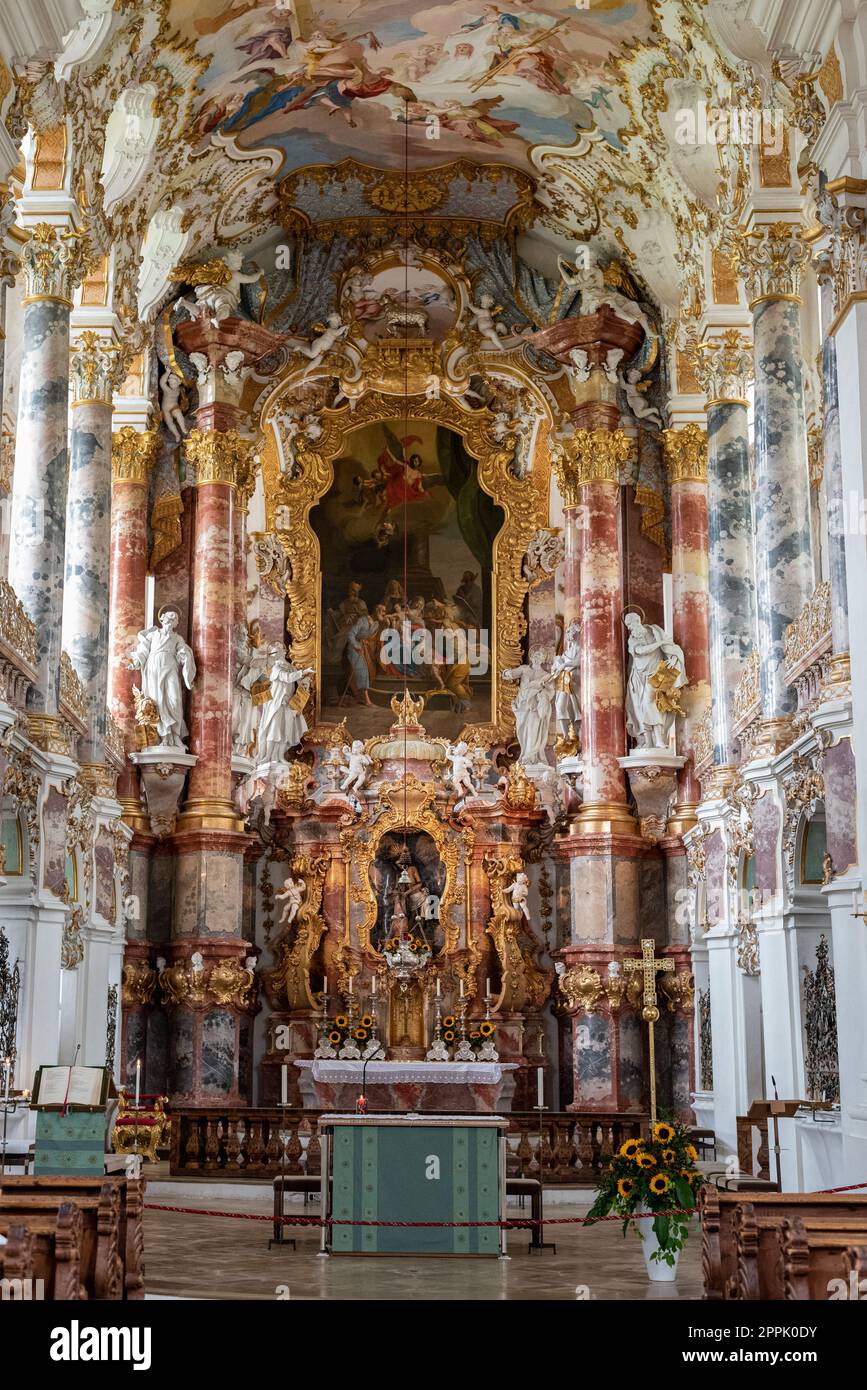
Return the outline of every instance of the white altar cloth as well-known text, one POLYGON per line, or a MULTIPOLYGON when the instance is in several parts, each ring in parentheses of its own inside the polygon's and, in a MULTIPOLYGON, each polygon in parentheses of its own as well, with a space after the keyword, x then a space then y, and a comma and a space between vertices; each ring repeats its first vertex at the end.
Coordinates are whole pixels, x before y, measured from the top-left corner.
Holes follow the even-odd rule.
MULTIPOLYGON (((368 1061, 366 1073, 366 1084, 477 1084, 496 1085, 502 1081, 505 1073, 516 1071, 519 1066, 514 1063, 389 1061, 368 1061)), ((350 1083, 361 1080, 364 1063, 360 1061, 317 1059, 299 1059, 294 1064, 301 1070, 310 1072, 314 1082, 326 1084, 350 1083)))

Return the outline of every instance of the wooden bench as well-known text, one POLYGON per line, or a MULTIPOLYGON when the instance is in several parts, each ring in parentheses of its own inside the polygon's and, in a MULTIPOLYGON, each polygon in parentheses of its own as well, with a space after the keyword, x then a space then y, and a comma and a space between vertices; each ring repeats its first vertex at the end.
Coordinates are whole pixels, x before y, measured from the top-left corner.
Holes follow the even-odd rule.
POLYGON ((78 1203, 87 1197, 99 1199, 102 1189, 108 1187, 117 1193, 118 1209, 117 1252, 122 1265, 123 1291, 119 1296, 126 1299, 144 1299, 143 1229, 144 1181, 123 1176, 77 1177, 22 1177, 5 1175, 0 1178, 0 1213, 13 1213, 17 1221, 21 1212, 51 1210, 63 1202, 78 1203))
POLYGON ((737 1244, 737 1273, 725 1297, 746 1300, 782 1301, 794 1297, 827 1297, 827 1281, 839 1277, 840 1255, 848 1246, 867 1243, 867 1209, 861 1215, 815 1212, 806 1207, 798 1217, 790 1218, 767 1212, 747 1201, 740 1206, 735 1218, 735 1236, 737 1244), (800 1293, 796 1295, 788 1291, 784 1256, 785 1244, 796 1227, 803 1240, 803 1250, 807 1253, 806 1264, 797 1267, 810 1283, 824 1290, 819 1295, 800 1293), (815 1268, 811 1267, 810 1249, 821 1251, 826 1238, 829 1249, 837 1251, 831 1259, 815 1260, 815 1268))
POLYGON ((84 1224, 81 1210, 70 1202, 61 1202, 55 1213, 32 1215, 26 1220, 0 1217, 0 1230, 7 1236, 8 1244, 0 1247, 0 1278, 43 1280, 45 1299, 79 1302, 88 1296, 81 1278, 81 1258, 84 1241, 84 1224))
POLYGON ((782 1287, 782 1297, 788 1300, 804 1300, 823 1301, 829 1298, 832 1281, 842 1281, 849 1297, 850 1275, 855 1274, 855 1291, 867 1272, 867 1224, 853 1240, 852 1230, 821 1230, 797 1218, 785 1223, 782 1233, 777 1271, 782 1287))
MULTIPOLYGON (((79 1275, 86 1297, 109 1301, 123 1299, 124 1267, 118 1248, 120 1229, 120 1194, 117 1186, 106 1182, 97 1193, 81 1193, 72 1204, 80 1214, 79 1275)), ((49 1270, 54 1257, 55 1234, 60 1208, 66 1204, 65 1193, 0 1194, 0 1232, 6 1234, 9 1225, 23 1222, 34 1237, 36 1251, 43 1268, 49 1270)), ((38 1277, 46 1277, 42 1269, 38 1277)))
POLYGON ((770 1258, 762 1240, 775 1241, 773 1231, 765 1238, 762 1233, 766 1227, 780 1227, 784 1221, 798 1218, 810 1222, 832 1219, 843 1223, 850 1232, 849 1245, 858 1246, 857 1231, 867 1228, 867 1196, 848 1194, 784 1193, 758 1191, 745 1195, 723 1191, 706 1184, 701 1190, 699 1202, 702 1228, 702 1263, 705 1288, 704 1297, 708 1300, 761 1296, 753 1292, 739 1294, 739 1259, 743 1270, 744 1289, 754 1289, 760 1284, 770 1258), (756 1272, 760 1252, 763 1260, 762 1273, 756 1272), (738 1231, 742 1235, 739 1254, 738 1231))

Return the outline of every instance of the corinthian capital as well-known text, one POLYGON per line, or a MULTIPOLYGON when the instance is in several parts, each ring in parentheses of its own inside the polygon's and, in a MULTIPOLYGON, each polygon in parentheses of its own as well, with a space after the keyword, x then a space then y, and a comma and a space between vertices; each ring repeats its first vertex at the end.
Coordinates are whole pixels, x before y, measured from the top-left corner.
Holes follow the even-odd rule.
POLYGON ((666 429, 662 431, 664 458, 672 483, 687 481, 706 482, 708 477, 707 464, 707 433, 695 423, 690 423, 680 429, 666 429))
POLYGON ((73 404, 95 403, 111 406, 114 392, 122 379, 116 348, 90 329, 81 333, 70 357, 70 374, 73 396, 73 404))
POLYGON ((737 234, 735 257, 737 266, 747 285, 748 297, 753 304, 763 299, 797 298, 799 294, 801 270, 809 257, 809 249, 803 240, 802 231, 798 224, 781 221, 756 227, 750 233, 742 230, 737 234))
POLYGON ((217 483, 233 486, 243 486, 251 471, 255 440, 241 436, 237 430, 222 431, 197 429, 190 432, 185 441, 185 449, 188 460, 195 466, 197 485, 217 483))
POLYGON ((578 430, 559 442, 551 453, 562 497, 567 508, 579 505, 581 488, 593 483, 604 483, 617 486, 621 483, 623 466, 632 456, 632 443, 622 430, 578 430))
POLYGON ((24 247, 22 260, 25 277, 25 299, 52 299, 70 304, 73 290, 83 277, 86 270, 88 257, 78 236, 60 231, 46 222, 34 226, 31 238, 24 247))
POLYGON ((817 207, 818 220, 829 235, 823 239, 817 251, 815 260, 817 276, 821 284, 830 283, 832 295, 832 311, 835 316, 842 310, 852 295, 867 290, 867 211, 864 204, 867 185, 852 190, 848 187, 837 194, 826 193, 819 201, 817 207))
POLYGON ((720 335, 693 346, 690 350, 689 355, 697 377, 710 402, 721 401, 746 401, 748 386, 753 377, 754 363, 751 341, 736 329, 729 329, 720 335))
POLYGON ((146 484, 159 450, 159 435, 156 430, 138 431, 130 426, 126 426, 112 435, 112 477, 115 482, 130 482, 146 484))

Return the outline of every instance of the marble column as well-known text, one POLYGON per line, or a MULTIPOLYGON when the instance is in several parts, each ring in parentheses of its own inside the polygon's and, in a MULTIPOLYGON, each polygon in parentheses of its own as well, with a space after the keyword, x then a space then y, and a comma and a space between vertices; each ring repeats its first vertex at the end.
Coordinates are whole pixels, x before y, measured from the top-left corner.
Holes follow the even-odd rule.
POLYGON ((83 764, 103 765, 106 726, 109 643, 109 580, 111 561, 111 516, 112 400, 118 373, 117 353, 89 329, 81 334, 71 356, 72 391, 69 476, 67 502, 62 642, 83 685, 87 699, 87 731, 79 746, 79 761, 83 764))
POLYGON ((697 373, 707 395, 709 626, 714 771, 704 788, 705 798, 722 790, 733 780, 738 753, 732 730, 735 693, 756 641, 756 613, 749 449, 747 387, 753 372, 751 342, 734 329, 703 343, 696 362, 697 373))
POLYGON ((796 225, 780 222, 759 227, 742 239, 741 267, 746 276, 753 319, 755 387, 755 541, 758 649, 760 654, 762 722, 758 750, 774 753, 789 740, 790 718, 797 700, 785 681, 784 638, 787 625, 798 616, 813 592, 809 499, 808 452, 800 323, 800 273, 809 252, 796 225))
POLYGON ((11 520, 10 582, 37 630, 38 658, 37 678, 30 700, 36 716, 56 720, 60 697, 66 508, 69 371, 69 332, 72 290, 80 267, 79 243, 63 239, 54 227, 40 223, 22 252, 25 277, 21 373, 11 520))
MULTIPOLYGON (((112 479, 110 557, 110 596, 108 642, 108 705, 123 734, 125 752, 129 754, 137 749, 133 687, 136 682, 127 664, 138 634, 145 624, 145 593, 148 559, 147 512, 149 478, 159 450, 159 435, 156 430, 138 431, 126 425, 112 437, 112 479)), ((138 769, 127 760, 118 782, 118 798, 124 810, 124 818, 138 831, 147 823, 141 812, 138 769)))
POLYGON ((823 473, 827 502, 828 524, 828 568, 831 591, 832 668, 836 678, 845 680, 849 673, 848 653, 850 645, 846 564, 846 515, 843 483, 836 341, 832 336, 824 338, 822 353, 823 387, 823 473))
POLYGON ((687 715, 678 723, 678 752, 687 759, 678 776, 677 801, 668 822, 668 833, 679 835, 696 823, 695 810, 701 798, 701 786, 695 775, 696 733, 710 703, 709 662, 708 522, 707 439, 704 431, 694 424, 664 431, 664 454, 671 485, 673 636, 684 652, 688 684, 680 697, 687 715))

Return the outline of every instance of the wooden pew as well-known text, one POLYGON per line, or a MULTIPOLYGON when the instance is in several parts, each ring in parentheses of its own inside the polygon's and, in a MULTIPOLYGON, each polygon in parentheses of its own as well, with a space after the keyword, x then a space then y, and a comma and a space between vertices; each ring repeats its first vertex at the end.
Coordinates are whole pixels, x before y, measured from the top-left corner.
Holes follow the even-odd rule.
MULTIPOLYGON (((705 1288, 704 1297, 708 1300, 719 1300, 737 1296, 738 1262, 735 1223, 737 1211, 744 1205, 744 1197, 736 1192, 726 1192, 706 1184, 700 1191, 699 1204, 701 1212, 702 1238, 702 1263, 705 1288)), ((756 1211, 773 1217, 778 1221, 800 1217, 845 1217, 856 1231, 858 1222, 867 1222, 867 1197, 854 1194, 779 1193, 761 1191, 749 1193, 749 1203, 756 1211)), ((856 1246, 861 1242, 853 1238, 849 1243, 856 1246)))
MULTIPOLYGON (((120 1233, 120 1196, 118 1188, 106 1182, 98 1192, 80 1193, 72 1204, 81 1216, 81 1231, 79 1261, 80 1278, 86 1297, 111 1301, 123 1298, 124 1268, 118 1249, 120 1233)), ((36 1193, 0 1194, 0 1231, 13 1222, 22 1221, 35 1237, 37 1246, 47 1263, 51 1258, 59 1210, 65 1204, 65 1194, 42 1191, 36 1193)))
POLYGON ((855 1273, 855 1290, 867 1273, 867 1222, 858 1237, 864 1243, 854 1246, 852 1230, 822 1230, 806 1224, 799 1217, 784 1223, 780 1244, 778 1271, 783 1287, 783 1297, 788 1300, 828 1300, 831 1281, 842 1280, 848 1293, 850 1286, 850 1275, 855 1273))
POLYGON ((54 1213, 32 1214, 27 1221, 0 1217, 0 1230, 8 1236, 9 1244, 0 1248, 0 1274, 5 1277, 28 1278, 43 1281, 45 1299, 79 1302, 88 1296, 81 1278, 81 1255, 84 1238, 82 1210, 68 1202, 62 1202, 54 1213), (18 1272, 26 1267, 27 1273, 18 1272))
POLYGON ((7 1199, 40 1195, 74 1203, 88 1195, 97 1197, 106 1184, 117 1190, 119 1203, 118 1234, 118 1252, 123 1268, 123 1299, 144 1299, 144 1261, 143 1215, 145 1182, 140 1179, 132 1179, 121 1175, 94 1177, 22 1177, 0 1176, 0 1213, 7 1209, 7 1199))
POLYGON ((806 1207, 797 1218, 783 1217, 755 1207, 752 1201, 744 1201, 735 1215, 735 1236, 737 1247, 737 1275, 726 1288, 726 1297, 744 1300, 780 1301, 792 1298, 828 1298, 827 1281, 840 1276, 840 1254, 854 1243, 867 1242, 867 1209, 859 1215, 818 1213, 806 1207), (791 1284, 786 1277, 786 1242, 791 1242, 793 1270, 798 1277, 791 1284), (821 1293, 791 1292, 796 1282, 799 1288, 819 1288, 821 1293), (821 1254, 826 1248, 831 1254, 821 1254))

